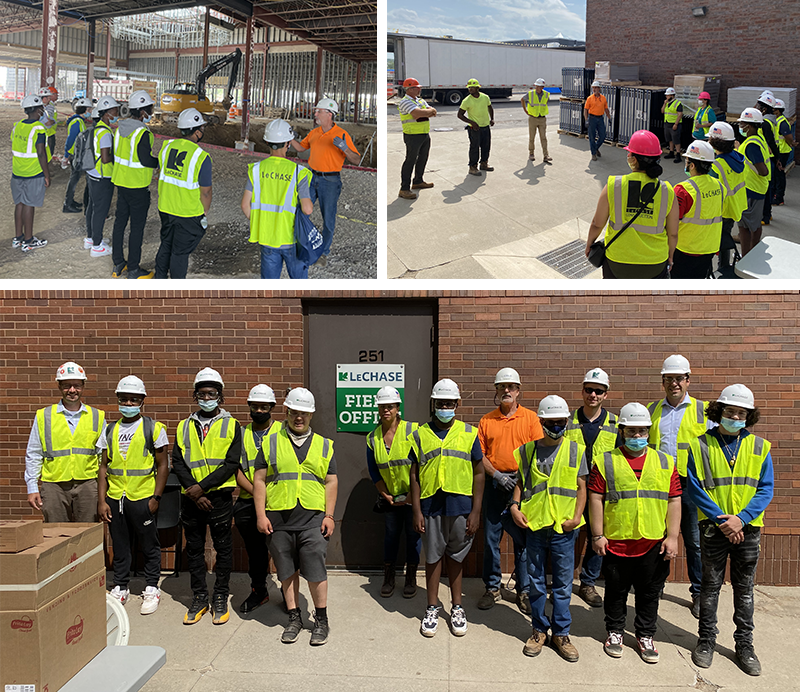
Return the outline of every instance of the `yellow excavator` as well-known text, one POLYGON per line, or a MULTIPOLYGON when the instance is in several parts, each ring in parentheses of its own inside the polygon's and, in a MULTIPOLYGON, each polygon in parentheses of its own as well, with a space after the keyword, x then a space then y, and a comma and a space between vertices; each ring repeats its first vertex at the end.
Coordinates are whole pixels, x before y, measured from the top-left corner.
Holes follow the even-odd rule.
POLYGON ((210 124, 214 125, 224 123, 227 118, 232 101, 232 93, 236 83, 242 52, 237 47, 233 52, 206 65, 196 78, 195 83, 176 83, 173 87, 162 94, 160 106, 162 121, 172 123, 177 122, 178 114, 188 108, 193 107, 202 112, 210 124), (205 88, 207 80, 229 64, 232 64, 226 95, 221 104, 212 102, 207 98, 205 88))

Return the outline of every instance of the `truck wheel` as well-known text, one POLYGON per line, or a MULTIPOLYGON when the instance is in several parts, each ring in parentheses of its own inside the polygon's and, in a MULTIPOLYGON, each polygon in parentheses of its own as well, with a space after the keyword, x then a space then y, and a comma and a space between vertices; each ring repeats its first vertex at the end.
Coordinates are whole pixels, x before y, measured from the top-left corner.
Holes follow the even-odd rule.
POLYGON ((445 99, 445 103, 448 105, 456 106, 460 105, 463 99, 462 92, 453 90, 446 93, 445 99))

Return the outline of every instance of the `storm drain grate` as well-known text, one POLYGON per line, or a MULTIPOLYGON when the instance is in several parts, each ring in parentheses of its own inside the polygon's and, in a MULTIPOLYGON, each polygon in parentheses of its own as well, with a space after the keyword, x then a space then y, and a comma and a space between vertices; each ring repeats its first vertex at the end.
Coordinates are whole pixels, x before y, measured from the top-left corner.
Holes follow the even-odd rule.
POLYGON ((585 254, 586 241, 576 240, 535 258, 570 279, 580 279, 590 274, 596 268, 587 261, 585 254))

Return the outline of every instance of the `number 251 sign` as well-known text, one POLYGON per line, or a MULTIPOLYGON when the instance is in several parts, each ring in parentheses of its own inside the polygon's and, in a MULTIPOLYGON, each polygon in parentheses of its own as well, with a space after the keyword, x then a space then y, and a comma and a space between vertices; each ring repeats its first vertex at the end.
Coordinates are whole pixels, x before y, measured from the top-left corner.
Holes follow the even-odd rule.
POLYGON ((403 399, 404 387, 404 365, 356 363, 358 364, 337 364, 336 383, 336 400, 337 432, 368 432, 375 428, 379 422, 375 396, 378 390, 385 386, 391 386, 397 389, 403 399))

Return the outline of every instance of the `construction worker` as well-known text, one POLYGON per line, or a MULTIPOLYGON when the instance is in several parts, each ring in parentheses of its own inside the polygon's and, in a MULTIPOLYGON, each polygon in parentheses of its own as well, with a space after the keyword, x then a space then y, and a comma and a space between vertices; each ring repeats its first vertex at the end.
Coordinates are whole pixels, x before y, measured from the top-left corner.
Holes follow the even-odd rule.
POLYGON ((504 531, 509 533, 513 542, 516 603, 522 614, 530 615, 525 532, 518 531, 512 518, 506 511, 519 476, 518 461, 514 454, 517 449, 528 442, 541 439, 544 435, 541 424, 535 412, 520 405, 521 383, 519 374, 514 368, 504 367, 497 372, 494 379, 496 409, 483 416, 478 424, 478 438, 484 453, 484 470, 486 475, 483 495, 484 529, 483 577, 485 591, 476 604, 479 610, 491 609, 502 598, 500 589, 502 580, 501 559, 501 543, 504 531))
POLYGON ((254 493, 258 530, 267 535, 267 544, 277 570, 289 617, 281 638, 282 643, 295 643, 303 628, 299 599, 299 579, 301 574, 307 580, 315 610, 315 622, 310 639, 310 645, 319 646, 327 643, 330 629, 327 608, 328 584, 325 560, 329 541, 335 530, 334 514, 338 488, 337 468, 332 441, 312 431, 310 426, 315 410, 315 398, 309 390, 295 387, 285 397, 286 420, 279 430, 269 436, 268 448, 262 447, 255 462, 254 493))
POLYGON ((710 402, 706 410, 709 420, 720 425, 691 441, 687 469, 688 491, 699 510, 703 569, 698 643, 692 653, 692 661, 703 669, 711 665, 718 633, 717 614, 719 595, 729 560, 734 606, 733 620, 736 626, 734 634, 736 660, 745 673, 755 676, 761 675, 761 666, 753 648, 754 582, 760 550, 760 534, 765 512, 773 497, 774 476, 770 442, 747 431, 761 419, 752 393, 745 385, 735 384, 724 388, 716 402, 710 402))
POLYGON ((110 209, 114 192, 112 177, 114 165, 113 148, 114 136, 111 127, 118 122, 119 104, 113 97, 104 96, 97 103, 97 111, 99 118, 95 125, 92 138, 92 143, 95 168, 87 171, 87 184, 89 188, 89 204, 86 209, 87 229, 87 236, 84 240, 84 249, 90 249, 91 257, 104 257, 112 255, 110 244, 102 238, 104 225, 110 209))
MULTIPOLYGON (((595 462, 595 457, 612 450, 618 445, 617 416, 603 408, 603 402, 607 399, 609 386, 609 375, 600 368, 593 368, 584 377, 581 392, 583 406, 575 409, 566 428, 565 439, 572 440, 584 446, 587 461, 590 469, 595 462)), ((602 597, 596 591, 595 584, 601 573, 602 557, 594 552, 587 506, 584 510, 586 533, 586 547, 581 569, 578 596, 593 608, 601 607, 603 603, 602 597)))
POLYGON ((450 628, 455 636, 465 636, 468 625, 462 602, 463 561, 471 548, 474 536, 479 527, 485 472, 477 428, 455 419, 460 397, 458 385, 450 379, 442 379, 434 385, 431 397, 431 420, 421 426, 413 434, 411 481, 411 492, 415 529, 422 534, 426 557, 426 577, 427 607, 420 629, 422 636, 433 637, 437 632, 439 615, 438 594, 443 562, 446 563, 451 599, 450 628))
POLYGON ((256 459, 266 437, 280 429, 281 424, 270 417, 276 403, 274 391, 266 384, 257 384, 250 390, 247 401, 251 422, 242 427, 242 451, 240 467, 236 473, 236 481, 239 487, 239 494, 233 509, 233 520, 244 543, 248 558, 248 572, 251 584, 251 592, 238 609, 243 613, 249 613, 270 600, 266 582, 269 571, 269 558, 266 536, 257 529, 257 516, 253 496, 253 483, 256 459))
POLYGON ((37 410, 27 445, 24 477, 27 487, 28 503, 33 509, 42 511, 45 522, 97 522, 98 493, 97 488, 98 460, 100 453, 100 438, 105 435, 105 412, 81 403, 87 377, 84 368, 73 362, 66 362, 57 369, 56 380, 61 396, 59 403, 37 410), (41 476, 41 494, 37 483, 41 476))
POLYGON ((712 259, 721 248, 722 220, 725 191, 720 181, 709 175, 715 160, 715 153, 712 145, 705 141, 697 140, 690 144, 685 153, 685 171, 689 176, 688 180, 679 182, 674 187, 679 213, 678 241, 674 255, 674 262, 671 272, 671 279, 703 279, 711 277, 712 259))
MULTIPOLYGON (((652 447, 675 459, 682 490, 686 489, 686 476, 689 442, 706 431, 708 418, 704 415, 705 402, 695 399, 688 394, 691 373, 689 361, 681 355, 672 355, 664 360, 661 371, 662 385, 666 398, 648 404, 647 408, 651 415, 652 427, 649 440, 652 447)), ((702 570, 700 553, 697 509, 688 494, 683 492, 681 498, 681 531, 690 582, 691 612, 695 618, 699 617, 699 599, 702 570)))
POLYGON ((320 261, 322 267, 326 264, 334 236, 338 202, 342 187, 341 170, 346 161, 352 165, 360 165, 360 155, 356 149, 349 133, 333 122, 339 111, 338 104, 333 99, 323 98, 317 104, 314 110, 314 120, 317 125, 302 141, 293 138, 291 144, 298 151, 311 150, 308 161, 313 175, 310 193, 312 203, 318 200, 323 222, 322 234, 323 238, 323 249, 320 261))
POLYGON ((14 124, 11 136, 12 161, 11 191, 15 209, 14 213, 15 235, 12 241, 12 248, 20 248, 23 253, 46 246, 48 241, 39 239, 33 235, 35 208, 42 207, 44 203, 45 189, 50 186, 49 162, 51 157, 46 142, 46 131, 40 120, 44 111, 42 100, 38 95, 28 95, 22 101, 21 105, 26 115, 25 119, 14 124))
POLYGON ((313 209, 311 194, 312 174, 310 170, 290 160, 286 156, 290 142, 294 140, 295 134, 288 122, 276 118, 265 127, 263 137, 271 149, 271 155, 257 163, 248 165, 248 178, 241 202, 242 211, 250 221, 250 242, 261 244, 261 279, 279 279, 284 263, 290 279, 308 278, 308 265, 297 258, 294 223, 299 201, 303 213, 309 217, 313 209))
POLYGON ((177 124, 184 138, 165 141, 159 153, 158 207, 161 220, 161 241, 156 258, 155 278, 186 279, 189 257, 201 240, 208 226, 206 217, 212 201, 212 157, 198 146, 204 135, 206 123, 198 109, 190 108, 180 112, 177 124))
POLYGON ((779 153, 776 168, 773 202, 774 207, 784 205, 786 181, 785 169, 788 164, 790 154, 794 148, 794 139, 792 133, 792 127, 784 115, 785 107, 784 101, 776 98, 773 110, 776 117, 776 141, 779 153))
POLYGON ((763 117, 762 126, 758 134, 765 141, 769 154, 770 179, 764 202, 761 225, 769 225, 772 217, 772 200, 780 161, 779 157, 780 151, 777 142, 778 138, 776 126, 777 120, 774 111, 776 100, 771 90, 764 90, 755 104, 755 109, 762 113, 763 117))
POLYGON ((681 163, 681 141, 683 114, 683 104, 677 98, 675 89, 672 87, 668 87, 665 92, 666 97, 661 109, 662 114, 664 114, 664 138, 669 146, 669 152, 663 156, 666 159, 674 159, 675 163, 681 163))
POLYGON ((44 112, 41 121, 45 127, 47 135, 47 144, 49 155, 51 159, 55 152, 55 136, 57 125, 57 115, 56 104, 58 93, 55 87, 42 87, 38 92, 42 100, 44 107, 44 112))
POLYGON ((739 152, 743 154, 745 162, 745 181, 747 200, 747 207, 743 213, 739 222, 739 235, 743 257, 761 240, 762 233, 761 229, 765 203, 771 178, 769 149, 766 142, 760 133, 765 126, 763 115, 758 109, 748 108, 743 111, 738 122, 740 134, 745 138, 739 147, 739 152))
POLYGON ((704 91, 699 94, 697 103, 698 107, 694 115, 692 136, 693 140, 706 140, 708 130, 713 123, 716 122, 716 115, 714 110, 710 105, 711 96, 708 92, 704 91))
POLYGON ((528 144, 530 161, 535 161, 535 136, 538 131, 541 146, 543 151, 545 164, 553 161, 549 154, 546 133, 546 117, 549 112, 549 92, 544 90, 545 80, 539 77, 534 84, 534 88, 521 98, 521 104, 528 117, 528 127, 529 139, 528 144))
POLYGON ((584 116, 587 123, 588 131, 588 136, 592 157, 591 161, 595 161, 602 156, 600 149, 606 137, 606 127, 604 117, 610 117, 610 113, 605 96, 601 92, 601 83, 596 79, 591 85, 592 93, 586 100, 584 104, 584 116))
POLYGON ((411 434, 419 427, 417 423, 402 420, 400 415, 401 395, 395 387, 387 386, 378 390, 375 397, 380 424, 367 436, 366 443, 367 468, 379 494, 379 505, 375 507, 383 514, 385 526, 384 549, 384 580, 379 594, 385 598, 391 597, 395 589, 396 565, 401 533, 405 532, 406 571, 402 597, 411 599, 417 592, 416 574, 420 559, 421 535, 414 530, 412 505, 410 499, 410 452, 412 444, 411 434))
POLYGON ((417 199, 417 194, 411 190, 433 188, 434 184, 423 179, 430 149, 430 118, 437 116, 437 110, 429 106, 425 100, 420 98, 421 88, 418 79, 410 77, 403 81, 405 96, 398 104, 406 151, 406 155, 401 170, 401 185, 398 197, 406 199, 417 199))
POLYGON ((172 467, 182 486, 181 519, 186 538, 186 548, 193 599, 183 619, 185 625, 196 624, 209 609, 209 599, 206 579, 205 548, 207 527, 210 532, 216 554, 216 578, 212 599, 213 625, 225 624, 229 618, 228 602, 230 573, 233 565, 233 545, 231 523, 233 505, 232 496, 241 459, 242 437, 239 423, 220 405, 224 403, 224 384, 219 372, 207 367, 199 371, 194 379, 193 400, 200 408, 178 424, 175 444, 172 449, 172 467))
POLYGON ((160 602, 161 551, 156 516, 169 474, 169 462, 167 454, 168 440, 165 425, 141 414, 146 395, 145 382, 132 374, 121 379, 116 388, 117 401, 122 418, 108 427, 107 433, 99 439, 102 452, 98 481, 98 515, 109 527, 113 544, 113 568, 115 585, 110 594, 124 605, 130 596, 128 586, 133 555, 132 548, 134 537, 143 552, 146 586, 142 594, 141 615, 154 613, 160 602))
POLYGON ((470 143, 469 152, 469 175, 481 176, 481 171, 491 171, 495 169, 489 166, 489 158, 491 146, 491 128, 494 124, 494 114, 489 95, 480 92, 480 85, 477 79, 468 79, 467 86, 469 94, 461 103, 457 115, 460 120, 466 123, 470 143), (480 160, 480 170, 477 169, 480 160))
POLYGON ((722 217, 722 243, 720 251, 720 271, 730 267, 729 251, 735 247, 731 237, 732 227, 740 221, 743 213, 747 208, 747 193, 745 187, 745 165, 743 155, 734 149, 735 135, 733 128, 726 122, 716 122, 709 129, 709 143, 715 151, 716 158, 708 175, 721 180, 724 190, 722 217))
POLYGON ((146 125, 152 118, 154 100, 144 89, 131 93, 128 103, 130 116, 120 121, 119 126, 114 135, 114 168, 112 174, 112 182, 117 188, 117 202, 112 239, 113 278, 120 278, 126 269, 128 279, 152 279, 155 271, 143 269, 139 266, 144 230, 150 205, 150 185, 154 171, 158 166, 158 160, 152 153, 154 137, 146 125), (125 229, 130 218, 127 262, 124 255, 124 243, 125 229))
POLYGON ((623 441, 622 446, 598 456, 589 476, 588 484, 592 539, 595 551, 603 557, 603 572, 605 579, 604 611, 607 637, 603 650, 614 659, 622 656, 628 597, 631 586, 635 591, 635 613, 634 626, 638 652, 643 661, 653 664, 658 662, 659 654, 653 640, 657 627, 659 599, 670 570, 670 561, 676 558, 681 515, 680 497, 681 489, 674 460, 671 456, 647 446, 651 420, 647 409, 639 403, 629 403, 622 407, 619 418, 619 427, 623 441))
POLYGON ((521 446, 514 454, 520 469, 520 475, 514 490, 510 511, 516 525, 525 531, 529 573, 529 589, 533 632, 522 650, 525 655, 533 657, 539 655, 550 632, 550 642, 557 653, 569 662, 576 662, 580 655, 569 637, 572 618, 569 610, 575 559, 575 543, 579 528, 585 523, 583 516, 586 500, 586 478, 589 474, 584 445, 576 441, 563 439, 571 416, 566 401, 558 395, 548 395, 541 400, 537 411, 546 435, 541 439, 521 446), (544 614, 548 598, 546 578, 549 557, 552 573, 552 614, 549 618, 544 614))
MULTIPOLYGON (((87 127, 87 121, 91 122, 92 103, 90 99, 80 98, 75 103, 74 108, 75 112, 66 122, 67 137, 65 147, 64 158, 70 165, 70 175, 62 211, 64 213, 79 213, 83 211, 83 205, 75 201, 75 189, 83 172, 80 167, 73 164, 73 159, 75 151, 75 141, 80 133, 85 131, 87 127)), ((88 186, 84 191, 84 204, 88 202, 88 186)))

